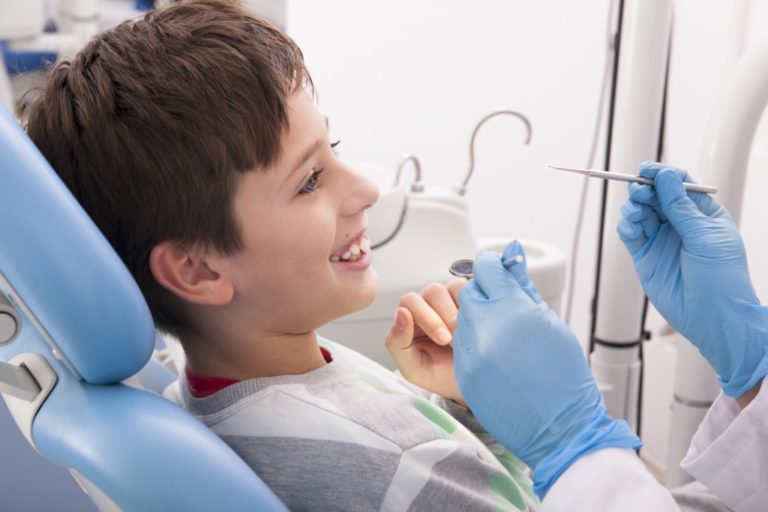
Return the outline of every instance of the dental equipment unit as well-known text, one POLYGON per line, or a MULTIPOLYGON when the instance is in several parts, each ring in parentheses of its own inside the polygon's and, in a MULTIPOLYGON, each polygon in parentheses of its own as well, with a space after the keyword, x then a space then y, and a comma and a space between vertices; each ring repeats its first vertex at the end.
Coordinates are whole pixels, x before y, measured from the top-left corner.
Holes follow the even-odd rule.
MULTIPOLYGON (((545 168, 576 173, 600 179, 639 183, 653 186, 653 180, 640 176, 604 170, 589 169, 562 167, 549 164, 545 168)), ((717 188, 712 186, 702 185, 694 183, 684 183, 685 190, 713 194, 717 193, 717 188)))

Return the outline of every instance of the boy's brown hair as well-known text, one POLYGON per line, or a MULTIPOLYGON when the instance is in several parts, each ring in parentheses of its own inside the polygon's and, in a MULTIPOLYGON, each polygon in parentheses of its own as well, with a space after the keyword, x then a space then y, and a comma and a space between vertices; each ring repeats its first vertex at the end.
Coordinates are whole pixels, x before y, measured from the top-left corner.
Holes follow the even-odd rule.
POLYGON ((22 98, 17 112, 27 132, 118 253, 138 283, 148 303, 159 328, 179 336, 191 328, 180 307, 179 299, 156 282, 149 269, 149 253, 160 242, 170 240, 187 247, 195 243, 229 255, 242 247, 241 233, 232 210, 234 186, 242 173, 272 164, 280 155, 280 137, 287 124, 286 104, 291 94, 312 84, 300 50, 290 38, 265 22, 249 15, 233 2, 208 0, 183 3, 150 13, 138 20, 125 22, 91 40, 72 61, 60 62, 50 70, 45 85, 22 98))

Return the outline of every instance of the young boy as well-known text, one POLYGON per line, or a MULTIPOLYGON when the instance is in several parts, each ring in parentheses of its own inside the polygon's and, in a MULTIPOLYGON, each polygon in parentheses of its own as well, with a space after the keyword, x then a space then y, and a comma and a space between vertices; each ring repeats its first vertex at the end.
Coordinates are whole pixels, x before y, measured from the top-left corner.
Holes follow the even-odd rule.
POLYGON ((316 336, 316 329, 334 319, 365 307, 373 300, 378 283, 365 233, 367 208, 377 200, 377 189, 338 159, 329 140, 327 121, 312 103, 312 84, 299 49, 288 37, 230 3, 210 0, 177 5, 119 26, 95 38, 71 61, 54 66, 43 89, 23 99, 18 114, 34 141, 109 240, 140 285, 159 328, 180 338, 188 363, 172 396, 225 440, 292 510, 524 510, 537 504, 522 464, 487 436, 464 407, 451 371, 450 334, 436 328, 455 323, 456 297, 438 285, 404 298, 388 342, 404 375, 420 385, 445 394, 431 402, 394 375, 359 354, 316 336), (414 324, 437 341, 414 335, 414 324), (436 405, 453 411, 466 427, 436 405))

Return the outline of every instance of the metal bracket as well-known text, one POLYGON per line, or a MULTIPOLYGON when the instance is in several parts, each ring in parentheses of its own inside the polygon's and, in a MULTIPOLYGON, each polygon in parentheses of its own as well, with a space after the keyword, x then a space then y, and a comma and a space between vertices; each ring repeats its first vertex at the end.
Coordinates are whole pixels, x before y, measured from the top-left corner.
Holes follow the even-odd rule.
POLYGON ((41 390, 40 387, 32 376, 27 367, 23 364, 19 366, 4 362, 0 362, 0 393, 7 394, 30 402, 34 400, 41 390))
POLYGON ((32 427, 34 419, 39 409, 55 386, 58 379, 57 375, 45 359, 40 354, 32 353, 23 353, 14 357, 8 364, 25 369, 28 373, 27 377, 31 379, 39 386, 39 390, 31 401, 8 393, 4 390, 0 390, 12 416, 29 443, 37 450, 32 434, 32 427))
POLYGON ((397 171, 394 185, 397 186, 399 185, 404 167, 408 162, 412 162, 414 169, 414 180, 411 185, 411 192, 424 192, 424 186, 421 180, 421 167, 420 162, 416 156, 407 153, 402 155, 397 171))

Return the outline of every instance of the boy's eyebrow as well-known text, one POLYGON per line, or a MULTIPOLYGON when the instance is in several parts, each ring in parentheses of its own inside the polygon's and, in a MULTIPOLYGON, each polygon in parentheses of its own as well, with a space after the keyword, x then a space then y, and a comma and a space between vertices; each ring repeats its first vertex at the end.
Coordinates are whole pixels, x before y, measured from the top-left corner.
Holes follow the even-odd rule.
POLYGON ((307 162, 310 158, 318 149, 322 145, 324 141, 319 139, 301 153, 295 164, 290 167, 290 174, 288 179, 307 162))

